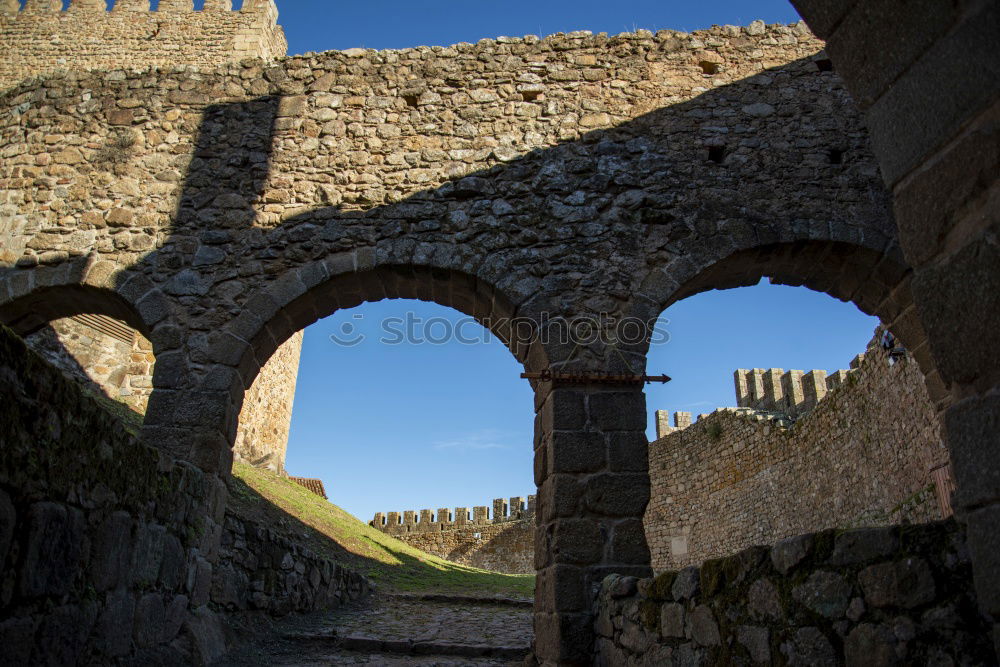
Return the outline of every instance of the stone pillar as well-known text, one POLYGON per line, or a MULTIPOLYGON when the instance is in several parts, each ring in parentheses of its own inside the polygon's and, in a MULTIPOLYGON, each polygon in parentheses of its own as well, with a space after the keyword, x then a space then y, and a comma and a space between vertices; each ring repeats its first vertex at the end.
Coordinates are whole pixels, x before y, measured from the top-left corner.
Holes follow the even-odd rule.
MULTIPOLYGON (((892 191, 900 246, 913 272, 910 287, 914 307, 903 309, 887 325, 911 351, 926 373, 929 393, 945 409, 944 430, 956 478, 955 510, 966 524, 979 604, 984 611, 1000 619, 1000 327, 1000 252, 997 198, 1000 193, 1000 52, 996 47, 1000 21, 1000 4, 987 0, 958 3, 926 3, 902 13, 891 0, 831 4, 823 0, 792 0, 818 37, 827 40, 827 51, 865 115, 885 183, 892 191), (907 331, 926 331, 926 340, 908 340, 907 331)), ((1000 623, 993 630, 1000 650, 1000 623)))
POLYGON ((62 4, 61 0, 26 0, 24 8, 24 12, 58 12, 62 10, 62 4))
POLYGON ((692 425, 692 413, 688 411, 678 411, 674 413, 674 425, 676 429, 683 429, 692 425))
POLYGON ((665 410, 655 410, 656 434, 657 439, 661 439, 673 431, 669 423, 669 412, 665 410))
POLYGON ((232 0, 205 0, 204 7, 204 11, 232 11, 232 0))
POLYGON ((650 493, 645 426, 645 401, 641 387, 569 386, 539 387, 536 421, 535 477, 539 490, 537 501, 535 562, 537 575, 534 618, 536 655, 543 665, 590 664, 593 638, 592 588, 611 572, 645 577, 651 574, 649 553, 642 524, 642 518, 650 493))

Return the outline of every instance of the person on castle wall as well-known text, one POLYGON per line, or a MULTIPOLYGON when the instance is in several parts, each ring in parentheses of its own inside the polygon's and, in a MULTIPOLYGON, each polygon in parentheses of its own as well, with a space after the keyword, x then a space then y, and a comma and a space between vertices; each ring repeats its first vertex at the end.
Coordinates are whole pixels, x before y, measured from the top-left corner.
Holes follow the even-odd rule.
POLYGON ((906 350, 903 346, 898 345, 894 336, 887 328, 883 334, 881 344, 882 348, 886 350, 888 354, 888 365, 893 366, 896 362, 905 358, 906 354, 906 350))

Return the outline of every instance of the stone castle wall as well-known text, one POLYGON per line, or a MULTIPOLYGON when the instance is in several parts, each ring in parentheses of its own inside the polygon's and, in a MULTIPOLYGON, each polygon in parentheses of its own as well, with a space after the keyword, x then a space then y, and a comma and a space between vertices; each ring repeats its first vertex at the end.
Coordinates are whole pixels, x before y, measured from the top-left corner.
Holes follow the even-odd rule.
POLYGON ((367 580, 226 509, 228 492, 222 480, 140 443, 113 417, 6 328, 0 327, 0 540, 0 641, 5 665, 136 664, 208 664, 225 651, 229 613, 259 610, 275 615, 328 608, 363 595, 370 588, 367 580))
POLYGON ((123 403, 139 413, 145 413, 149 396, 152 390, 152 377, 155 361, 150 342, 140 334, 121 322, 102 316, 78 316, 51 321, 48 326, 25 338, 28 345, 65 373, 93 391, 98 392, 123 403))
MULTIPOLYGON (((648 447, 652 495, 643 520, 655 570, 683 567, 797 534, 836 527, 884 525, 901 521, 924 522, 942 517, 934 491, 930 469, 949 459, 938 434, 940 427, 917 364, 908 357, 891 366, 876 336, 865 354, 855 359, 855 368, 822 378, 822 372, 790 372, 793 376, 814 378, 813 409, 794 420, 783 413, 745 408, 728 408, 706 415, 693 424, 682 414, 676 427, 648 447)), ((748 377, 782 378, 781 369, 763 370, 736 372, 738 393, 748 377)), ((775 402, 766 390, 757 396, 772 409, 775 402)))
MULTIPOLYGON (((155 360, 150 342, 123 322, 104 316, 86 315, 56 320, 25 339, 28 345, 68 376, 94 391, 121 402, 140 413, 144 413, 152 388, 155 360)), ((234 456, 253 465, 283 472, 303 334, 299 332, 279 347, 263 367, 245 397, 239 420, 234 456)))
POLYGON ((449 508, 439 508, 436 513, 431 510, 377 513, 370 524, 388 534, 424 551, 454 562, 503 573, 518 574, 534 574, 534 534, 535 496, 494 499, 491 515, 489 506, 475 506, 470 514, 466 507, 455 508, 453 515, 449 508))
POLYGON ((239 419, 239 425, 234 447, 234 457, 255 466, 283 472, 285 462, 303 335, 301 330, 280 346, 264 365, 245 396, 239 419))
POLYGON ((277 8, 272 0, 245 0, 243 10, 231 11, 231 0, 207 0, 203 11, 194 12, 192 0, 160 0, 158 11, 149 12, 149 0, 116 0, 110 12, 104 0, 72 0, 68 11, 61 11, 62 0, 28 0, 23 10, 18 11, 18 0, 0 0, 0 47, 5 55, 0 61, 0 89, 8 87, 23 79, 61 70, 126 70, 183 64, 212 68, 226 62, 256 57, 269 60, 286 55, 287 44, 281 27, 277 25, 277 8))

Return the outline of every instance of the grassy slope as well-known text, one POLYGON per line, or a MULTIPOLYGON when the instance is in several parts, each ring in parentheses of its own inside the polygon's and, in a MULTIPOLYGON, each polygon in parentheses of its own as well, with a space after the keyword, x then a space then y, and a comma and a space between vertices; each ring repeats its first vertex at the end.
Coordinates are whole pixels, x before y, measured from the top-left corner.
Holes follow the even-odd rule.
MULTIPOLYGON (((521 597, 533 597, 534 575, 507 575, 456 564, 426 553, 372 528, 333 504, 280 476, 237 462, 230 483, 230 509, 242 517, 255 520, 285 533, 297 542, 370 577, 383 589, 412 592, 449 592, 463 594, 502 594, 521 597)), ((130 433, 137 435, 142 424, 142 416, 123 404, 98 393, 84 390, 119 419, 130 433)))
POLYGON ((370 577, 383 589, 412 592, 447 592, 463 594, 502 594, 528 598, 533 595, 534 575, 509 575, 486 571, 450 562, 423 552, 362 522, 338 507, 285 478, 245 464, 236 463, 230 485, 230 509, 239 516, 259 521, 288 534, 304 545, 370 577))

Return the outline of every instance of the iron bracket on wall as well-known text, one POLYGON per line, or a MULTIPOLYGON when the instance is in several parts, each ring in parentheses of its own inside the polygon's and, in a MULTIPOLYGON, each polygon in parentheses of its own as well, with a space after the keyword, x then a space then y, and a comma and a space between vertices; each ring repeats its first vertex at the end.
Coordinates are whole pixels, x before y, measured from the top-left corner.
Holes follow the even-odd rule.
POLYGON ((668 375, 624 374, 600 373, 570 373, 548 370, 539 372, 526 372, 521 374, 521 378, 546 382, 573 384, 592 384, 639 385, 656 382, 666 383, 672 380, 668 375))

